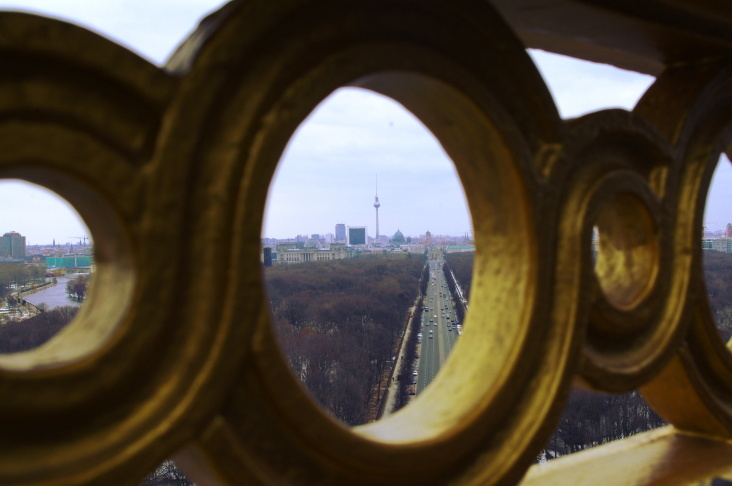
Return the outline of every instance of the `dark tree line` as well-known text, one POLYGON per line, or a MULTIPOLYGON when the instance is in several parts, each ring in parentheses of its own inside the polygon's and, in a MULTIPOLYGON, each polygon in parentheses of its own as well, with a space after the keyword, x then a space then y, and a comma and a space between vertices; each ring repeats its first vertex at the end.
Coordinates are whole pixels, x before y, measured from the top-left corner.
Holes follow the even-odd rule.
POLYGON ((14 289, 19 289, 25 286, 39 284, 45 282, 46 270, 45 265, 27 265, 19 263, 14 263, 0 262, 0 297, 5 297, 14 289))
POLYGON ((372 406, 383 398, 385 372, 392 369, 397 346, 404 330, 409 308, 413 305, 419 289, 419 281, 425 262, 424 258, 385 258, 381 257, 272 266, 264 269, 265 281, 275 329, 286 357, 295 374, 321 405, 335 417, 351 426, 374 419, 376 409, 372 406))
POLYGON ((608 395, 580 389, 573 389, 568 400, 558 426, 545 448, 546 459, 550 459, 627 437, 659 427, 666 424, 647 404, 637 391, 620 395, 608 395))
POLYGON ((428 265, 425 265, 422 274, 420 281, 420 291, 422 296, 426 295, 429 283, 430 270, 428 265))
POLYGON ((474 252, 463 252, 446 254, 444 259, 457 280, 463 292, 465 299, 469 299, 471 286, 474 257, 474 252))
POLYGON ((38 315, 22 321, 13 322, 0 326, 0 354, 6 354, 31 350, 40 346, 50 339, 71 321, 78 311, 78 307, 72 306, 55 307, 53 310, 44 312, 38 315))
POLYGON ((416 352, 418 341, 418 335, 421 330, 422 315, 424 308, 424 301, 423 297, 426 295, 430 276, 429 266, 425 264, 420 281, 420 297, 414 312, 410 327, 410 331, 408 339, 404 346, 403 365, 400 373, 398 376, 399 383, 397 399, 393 411, 399 410, 408 404, 409 398, 409 389, 413 386, 411 382, 411 372, 416 360, 416 352))
POLYGON ((139 484, 139 486, 192 486, 195 484, 187 478, 178 468, 172 460, 166 459, 152 472, 145 477, 139 484))
MULTIPOLYGON (((465 323, 465 306, 457 292, 455 282, 451 274, 451 268, 448 263, 446 258, 442 268, 450 293, 455 304, 454 309, 459 323, 465 323)), ((472 266, 472 258, 473 252, 469 252, 470 257, 470 263, 472 266)), ((467 282, 469 289, 470 281, 467 282)), ((463 258, 460 260, 463 261, 467 259, 463 258)), ((460 253, 460 255, 465 255, 465 253, 460 253)), ((472 277, 472 269, 470 274, 472 277)), ((461 289, 463 284, 461 283, 461 289)))
POLYGON ((712 311, 719 331, 723 339, 728 342, 732 335, 732 254, 719 252, 711 250, 704 250, 703 255, 703 264, 707 294, 712 311))
POLYGON ((84 300, 87 294, 91 276, 85 275, 80 275, 75 278, 68 281, 66 287, 66 291, 69 297, 80 302, 84 300))

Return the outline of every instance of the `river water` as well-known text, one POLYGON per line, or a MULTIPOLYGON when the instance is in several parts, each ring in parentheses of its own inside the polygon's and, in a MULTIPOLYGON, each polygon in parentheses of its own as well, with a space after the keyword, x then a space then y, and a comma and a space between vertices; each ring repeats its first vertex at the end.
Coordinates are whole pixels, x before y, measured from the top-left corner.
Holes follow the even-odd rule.
POLYGON ((61 306, 78 306, 82 303, 73 299, 69 298, 66 292, 66 283, 76 276, 69 277, 57 277, 57 285, 32 294, 29 294, 23 297, 23 299, 37 306, 42 303, 46 304, 49 310, 61 306))

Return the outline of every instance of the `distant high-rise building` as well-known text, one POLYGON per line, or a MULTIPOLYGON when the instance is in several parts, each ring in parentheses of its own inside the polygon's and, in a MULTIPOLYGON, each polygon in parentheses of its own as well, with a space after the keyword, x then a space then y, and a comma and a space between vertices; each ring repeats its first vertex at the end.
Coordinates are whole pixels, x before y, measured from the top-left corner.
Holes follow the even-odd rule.
POLYGON ((732 237, 732 223, 728 223, 726 227, 726 237, 732 237))
POLYGON ((341 223, 342 224, 336 224, 335 227, 335 240, 339 242, 345 242, 346 238, 346 225, 341 223))
POLYGON ((13 231, 6 233, 0 238, 0 257, 8 257, 20 259, 24 258, 26 254, 26 238, 18 233, 13 231))
POLYGON ((352 227, 348 226, 348 236, 347 245, 366 245, 366 226, 356 227, 352 227))
POLYGON ((264 247, 263 249, 263 253, 262 257, 263 261, 263 266, 268 267, 272 266, 272 248, 270 247, 264 247))
POLYGON ((374 206, 376 213, 376 226, 375 231, 376 229, 375 239, 377 239, 378 241, 379 235, 379 223, 378 212, 380 205, 379 199, 378 196, 378 178, 377 176, 376 182, 376 186, 375 199, 374 206))

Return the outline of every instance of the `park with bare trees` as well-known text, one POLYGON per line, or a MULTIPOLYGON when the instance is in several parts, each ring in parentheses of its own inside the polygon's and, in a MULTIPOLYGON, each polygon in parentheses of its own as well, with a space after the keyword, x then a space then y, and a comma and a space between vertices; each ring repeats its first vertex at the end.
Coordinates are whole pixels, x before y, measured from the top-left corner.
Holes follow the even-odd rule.
POLYGON ((266 288, 276 334, 292 371, 329 414, 347 424, 356 425, 375 419, 385 392, 385 382, 392 370, 397 349, 412 307, 419 292, 419 282, 425 266, 425 257, 416 255, 400 255, 393 258, 382 256, 275 266, 265 269, 266 288))

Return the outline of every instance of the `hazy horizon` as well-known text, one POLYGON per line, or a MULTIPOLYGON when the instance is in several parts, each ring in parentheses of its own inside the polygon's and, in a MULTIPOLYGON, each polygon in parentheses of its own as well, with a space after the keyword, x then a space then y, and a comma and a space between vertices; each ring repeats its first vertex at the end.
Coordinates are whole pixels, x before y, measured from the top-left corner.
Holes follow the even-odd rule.
MULTIPOLYGON (((373 206, 377 173, 378 181, 380 233, 389 236, 399 229, 406 236, 417 236, 426 232, 459 236, 471 230, 472 224, 454 166, 435 139, 415 117, 388 98, 350 88, 338 90, 319 106, 294 135, 284 154, 274 179, 261 234, 269 238, 289 238, 298 234, 333 233, 336 223, 367 227, 370 237, 375 235, 375 214, 373 206)), ((162 65, 178 45, 185 40, 204 16, 224 3, 218 0, 186 0, 176 3, 174 15, 168 3, 121 0, 111 4, 94 0, 78 0, 74 2, 49 2, 45 0, 0 1, 0 8, 33 12, 73 22, 118 42, 155 64, 162 65)), ((655 79, 650 76, 536 50, 527 50, 547 84, 562 118, 570 118, 606 108, 631 109, 655 79)), ((16 231, 26 236, 29 244, 67 243, 91 235, 73 210, 52 195, 31 190, 29 196, 23 195, 17 184, 3 181, 0 187, 0 233, 16 231)), ((732 189, 732 165, 720 164, 711 186, 705 217, 706 224, 711 230, 720 229, 732 220, 727 199, 732 189)))

